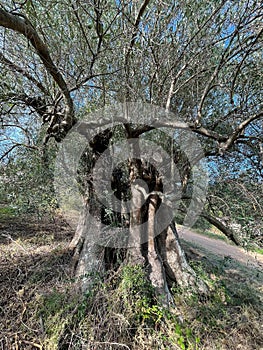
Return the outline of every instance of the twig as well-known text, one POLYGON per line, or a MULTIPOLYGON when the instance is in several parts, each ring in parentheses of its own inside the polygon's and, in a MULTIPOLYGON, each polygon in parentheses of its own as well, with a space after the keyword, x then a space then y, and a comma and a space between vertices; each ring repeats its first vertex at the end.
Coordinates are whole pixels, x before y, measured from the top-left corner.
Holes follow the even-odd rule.
POLYGON ((37 348, 42 350, 43 349, 42 345, 37 344, 37 343, 25 340, 20 340, 20 342, 30 345, 32 345, 36 347, 37 348))
POLYGON ((15 241, 11 236, 12 235, 6 234, 2 234, 2 236, 8 239, 14 243, 27 253, 29 252, 20 244, 15 241))
POLYGON ((15 240, 12 238, 10 234, 2 234, 2 236, 8 239, 15 244, 20 248, 26 253, 30 255, 33 261, 34 261, 34 257, 32 253, 30 252, 24 247, 15 240))
POLYGON ((93 342, 93 344, 103 344, 114 345, 121 346, 129 350, 130 350, 130 347, 129 347, 125 344, 114 342, 93 342))

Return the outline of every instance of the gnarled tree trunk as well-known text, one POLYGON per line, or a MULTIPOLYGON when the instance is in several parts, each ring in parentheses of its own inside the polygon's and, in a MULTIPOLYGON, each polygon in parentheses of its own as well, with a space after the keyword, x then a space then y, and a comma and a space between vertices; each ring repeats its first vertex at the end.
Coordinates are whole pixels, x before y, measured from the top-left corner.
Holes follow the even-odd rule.
MULTIPOLYGON (((162 196, 163 186, 161 177, 153 166, 138 158, 138 148, 135 157, 128 160, 126 166, 129 174, 127 183, 115 178, 116 174, 122 172, 122 168, 112 173, 112 186, 120 198, 131 198, 131 206, 129 214, 113 213, 115 227, 113 227, 105 233, 105 227, 109 222, 103 214, 105 207, 99 201, 94 193, 93 180, 90 175, 85 189, 88 198, 78 225, 75 235, 69 247, 74 250, 74 264, 76 276, 78 277, 83 290, 92 285, 92 280, 96 274, 104 274, 109 269, 118 267, 114 257, 119 256, 124 264, 140 265, 144 268, 153 287, 164 305, 172 303, 171 286, 176 285, 203 293, 207 293, 207 287, 203 281, 199 280, 194 271, 189 265, 179 241, 178 235, 173 220, 159 233, 160 228, 159 221, 166 215, 164 209, 161 217, 157 217, 156 213, 162 202, 162 196), (121 247, 117 244, 115 246, 113 237, 123 228, 127 234, 123 239, 121 247), (125 241, 127 246, 122 246, 125 241), (112 242, 108 246, 106 242, 112 242)), ((88 158, 93 160, 85 170, 91 174, 96 160, 108 145, 112 132, 105 132, 100 137, 90 143, 90 150, 94 156, 88 158), (104 144, 100 141, 104 138, 104 144)), ((167 217, 172 217, 167 205, 167 217)), ((120 264, 120 258, 117 263, 120 264)))

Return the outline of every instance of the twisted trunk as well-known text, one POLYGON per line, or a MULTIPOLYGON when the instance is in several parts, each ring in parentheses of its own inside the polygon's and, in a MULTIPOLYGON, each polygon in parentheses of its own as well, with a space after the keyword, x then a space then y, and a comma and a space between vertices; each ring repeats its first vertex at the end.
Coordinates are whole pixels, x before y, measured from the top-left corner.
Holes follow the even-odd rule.
POLYGON ((96 197, 93 186, 92 170, 96 161, 108 146, 113 132, 108 130, 90 141, 90 151, 92 155, 87 158, 87 165, 85 172, 89 174, 86 186, 87 200, 74 237, 70 245, 74 252, 73 258, 75 273, 83 290, 90 288, 93 282, 94 275, 100 274, 102 277, 112 269, 116 270, 122 264, 140 265, 144 268, 147 276, 163 305, 168 305, 172 303, 171 288, 174 285, 203 293, 207 293, 207 287, 203 281, 199 280, 194 271, 189 265, 179 241, 175 225, 171 219, 167 227, 163 229, 161 221, 167 222, 167 218, 173 217, 168 206, 162 205, 161 215, 156 215, 162 203, 162 195, 163 188, 162 179, 153 165, 141 160, 138 156, 140 152, 138 144, 133 145, 133 156, 128 160, 126 165, 121 164, 119 168, 112 171, 112 186, 119 199, 123 199, 121 207, 125 206, 125 201, 130 197, 131 207, 129 213, 115 212, 113 205, 112 215, 114 222, 105 219, 105 208, 96 197), (125 170, 128 174, 126 183, 123 179, 125 170), (122 236, 118 235, 122 230, 126 233, 122 236))

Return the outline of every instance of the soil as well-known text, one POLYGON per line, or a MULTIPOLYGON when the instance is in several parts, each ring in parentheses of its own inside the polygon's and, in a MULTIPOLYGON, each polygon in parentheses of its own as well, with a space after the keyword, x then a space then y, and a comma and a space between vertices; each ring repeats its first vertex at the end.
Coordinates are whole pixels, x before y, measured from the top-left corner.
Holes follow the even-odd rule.
POLYGON ((196 233, 189 229, 185 227, 179 227, 178 229, 179 237, 182 239, 195 245, 196 249, 204 248, 210 252, 216 255, 227 258, 231 258, 249 267, 253 267, 263 270, 263 255, 257 253, 246 251, 246 250, 223 241, 219 239, 214 239, 201 234, 196 233))

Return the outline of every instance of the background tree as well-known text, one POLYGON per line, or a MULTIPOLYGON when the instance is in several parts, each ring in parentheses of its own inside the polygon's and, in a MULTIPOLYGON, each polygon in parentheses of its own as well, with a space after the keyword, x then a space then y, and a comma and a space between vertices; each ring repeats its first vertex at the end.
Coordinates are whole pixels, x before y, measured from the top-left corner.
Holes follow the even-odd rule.
MULTIPOLYGON (((2 127, 5 135, 14 135, 14 128, 19 129, 26 134, 25 121, 31 125, 35 117, 42 121, 45 135, 43 144, 47 147, 52 138, 60 142, 77 120, 81 109, 91 110, 115 102, 139 101, 161 106, 179 116, 198 137, 202 143, 206 156, 217 170, 218 159, 222 159, 224 165, 229 166, 228 159, 237 159, 236 154, 244 154, 239 165, 243 166, 252 153, 260 172, 262 168, 262 103, 260 93, 260 80, 262 61, 262 7, 259 1, 246 0, 235 3, 231 1, 204 1, 196 3, 189 1, 158 2, 154 1, 131 2, 85 1, 57 2, 49 1, 2 2, 0 12, 1 38, 1 73, 5 78, 0 90, 2 127)), ((158 237, 153 238, 155 212, 162 199, 161 195, 153 194, 149 197, 146 207, 132 213, 128 219, 131 236, 137 224, 147 219, 149 239, 147 247, 126 250, 122 257, 133 263, 147 264, 149 277, 158 294, 166 295, 166 299, 170 298, 169 288, 175 282, 183 286, 199 287, 204 292, 205 287, 190 268, 181 249, 173 221, 158 237)), ((99 248, 86 238, 85 212, 71 245, 74 250, 78 275, 86 274, 99 269, 105 273, 107 259, 117 253, 99 248), (88 253, 90 260, 85 259, 88 253)), ((115 188, 127 197, 130 190, 134 198, 140 199, 132 184, 142 177, 153 191, 162 192, 162 180, 156 171, 142 161, 131 159, 120 170, 128 169, 128 183, 124 189, 115 188)), ((88 145, 87 169, 90 173, 94 163, 115 137, 118 130, 109 128, 103 133, 99 134, 88 145)), ((145 137, 153 128, 179 126, 175 120, 152 125, 122 125, 120 134, 122 138, 145 137)), ((181 180, 187 203, 191 186, 191 170, 174 148, 173 140, 165 140, 171 143, 171 154, 177 164, 182 165, 181 180)), ((9 138, 9 143, 5 144, 4 157, 22 144, 9 138)), ((103 216, 104 208, 94 201, 92 210, 103 216)), ((83 182, 92 200, 93 182, 83 182)), ((214 209, 202 215, 215 224, 212 214, 218 212, 214 209)), ((220 227, 232 240, 237 241, 232 232, 224 227, 220 227)), ((30 148, 35 147, 24 137, 23 144, 30 148)), ((210 202, 210 206, 218 205, 218 201, 210 202)), ((257 184, 261 178, 255 177, 257 184)))

